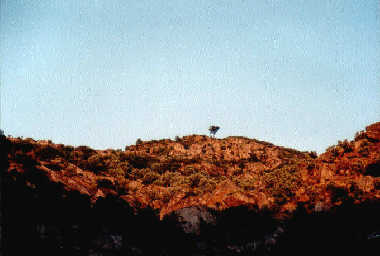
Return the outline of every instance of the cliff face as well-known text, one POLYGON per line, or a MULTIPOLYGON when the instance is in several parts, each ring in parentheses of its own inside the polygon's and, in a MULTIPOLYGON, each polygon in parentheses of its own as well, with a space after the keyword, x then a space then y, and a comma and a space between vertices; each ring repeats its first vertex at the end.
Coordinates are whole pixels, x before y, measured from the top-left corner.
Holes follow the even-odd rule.
POLYGON ((377 246, 380 241, 377 237, 380 226, 379 216, 380 182, 380 123, 375 123, 356 135, 354 141, 341 141, 319 156, 312 152, 302 152, 277 146, 266 142, 240 137, 217 139, 199 135, 186 136, 175 140, 148 141, 129 146, 123 150, 94 150, 86 146, 74 147, 29 139, 1 138, 2 158, 6 164, 2 169, 2 191, 4 243, 2 249, 16 256, 21 244, 33 251, 67 255, 79 254, 83 255, 176 255, 180 254, 197 255, 275 255, 290 252, 294 254, 357 252, 362 253, 377 246), (301 250, 305 246, 312 246, 314 250, 307 252, 301 250))

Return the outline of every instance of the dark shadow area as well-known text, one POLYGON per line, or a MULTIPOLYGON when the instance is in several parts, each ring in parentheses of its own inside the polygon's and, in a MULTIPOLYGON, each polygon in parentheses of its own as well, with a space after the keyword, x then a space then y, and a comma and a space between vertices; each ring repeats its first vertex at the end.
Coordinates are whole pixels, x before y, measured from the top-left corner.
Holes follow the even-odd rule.
POLYGON ((380 231, 380 205, 373 203, 369 203, 358 206, 353 204, 348 203, 344 206, 330 212, 309 214, 304 211, 298 211, 292 220, 287 223, 286 231, 279 240, 278 245, 273 252, 273 255, 377 255, 373 252, 379 251, 380 247, 380 238, 368 239, 371 233, 380 231))

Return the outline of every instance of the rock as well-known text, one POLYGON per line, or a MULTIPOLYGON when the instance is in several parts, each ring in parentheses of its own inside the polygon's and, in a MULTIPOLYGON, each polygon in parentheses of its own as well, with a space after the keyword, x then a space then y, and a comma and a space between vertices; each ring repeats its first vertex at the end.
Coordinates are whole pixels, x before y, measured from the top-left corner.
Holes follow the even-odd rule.
POLYGON ((335 174, 333 170, 332 170, 328 167, 326 166, 328 165, 323 165, 321 168, 321 182, 325 182, 326 180, 331 179, 334 175, 335 174))
POLYGON ((179 225, 181 226, 185 233, 190 233, 199 235, 200 234, 200 230, 201 222, 203 222, 209 225, 215 225, 216 221, 215 215, 214 217, 211 212, 204 207, 200 207, 195 206, 191 207, 185 208, 175 211, 174 214, 177 218, 179 225))
MULTIPOLYGON (((355 246, 357 234, 365 234, 379 226, 380 200, 379 174, 380 122, 366 127, 366 137, 357 140, 350 151, 328 152, 317 158, 310 157, 308 153, 287 149, 257 140, 240 137, 231 137, 224 139, 211 139, 206 136, 187 136, 177 141, 166 140, 147 142, 126 147, 126 151, 101 150, 97 151, 86 148, 77 148, 19 139, 9 140, 9 149, 2 145, 1 153, 9 163, 2 171, 4 179, 0 203, 5 203, 1 229, 6 240, 2 245, 17 255, 20 247, 30 248, 30 254, 36 254, 43 250, 51 255, 220 255, 305 255, 311 251, 292 252, 298 245, 305 243, 314 249, 317 243, 322 253, 335 245, 339 249, 355 246), (105 158, 96 172, 90 167, 89 156, 98 154, 105 158), (363 148, 367 149, 365 154, 358 152, 363 148), (143 179, 150 176, 155 178, 149 181, 143 179)), ((372 234, 368 240, 375 241, 377 236, 372 234)))
POLYGON ((374 189, 374 178, 370 176, 362 176, 358 179, 357 183, 358 187, 365 192, 369 192, 374 189))
POLYGON ((376 141, 380 141, 380 122, 376 122, 378 123, 375 123, 366 127, 366 134, 368 138, 376 141))

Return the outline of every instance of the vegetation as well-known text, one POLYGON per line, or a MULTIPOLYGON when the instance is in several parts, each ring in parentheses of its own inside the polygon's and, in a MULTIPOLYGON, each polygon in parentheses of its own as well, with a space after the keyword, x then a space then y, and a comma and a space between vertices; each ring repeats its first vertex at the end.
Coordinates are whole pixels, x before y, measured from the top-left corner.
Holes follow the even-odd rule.
POLYGON ((296 191, 300 188, 301 184, 301 179, 299 174, 295 165, 287 165, 268 172, 263 175, 263 179, 265 186, 266 190, 275 198, 278 203, 282 203, 288 200, 293 197, 296 191))
MULTIPOLYGON (((341 181, 334 183, 329 180, 321 186, 321 163, 329 165, 330 173, 327 177, 349 173, 358 173, 378 177, 380 158, 372 162, 368 160, 372 153, 373 140, 369 140, 363 131, 355 136, 355 141, 339 141, 337 145, 329 147, 326 152, 319 157, 315 151, 304 152, 277 146, 270 143, 238 136, 232 136, 222 140, 215 140, 203 135, 185 136, 181 138, 176 136, 174 140, 144 141, 137 139, 136 144, 125 147, 125 150, 95 150, 85 146, 74 147, 54 144, 48 141, 34 141, 33 139, 7 138, 12 141, 11 160, 24 166, 43 166, 57 173, 61 172, 68 177, 82 176, 85 172, 97 178, 93 185, 102 190, 112 189, 123 195, 146 195, 151 202, 168 203, 179 194, 186 197, 208 197, 214 195, 227 188, 228 195, 243 195, 247 197, 264 193, 264 198, 272 198, 277 206, 282 206, 291 201, 302 193, 308 196, 309 200, 315 202, 323 200, 323 195, 328 193, 333 203, 338 202, 349 196, 363 196, 363 186, 356 184, 360 181, 341 181)), ((211 135, 215 135, 219 128, 213 125, 210 129, 211 135)), ((378 179, 374 181, 374 188, 380 187, 378 179)))
POLYGON ((219 126, 215 126, 214 125, 210 126, 208 130, 210 131, 210 136, 215 136, 216 132, 221 128, 219 126))

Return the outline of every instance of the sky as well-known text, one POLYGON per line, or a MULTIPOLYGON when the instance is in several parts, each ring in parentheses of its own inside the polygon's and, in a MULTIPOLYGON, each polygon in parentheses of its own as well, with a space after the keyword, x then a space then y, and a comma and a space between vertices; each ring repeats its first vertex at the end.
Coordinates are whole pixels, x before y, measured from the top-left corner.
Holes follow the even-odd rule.
POLYGON ((149 140, 196 134, 208 134, 209 125, 221 126, 216 137, 221 138, 234 135, 249 137, 300 150, 323 152, 327 147, 347 138, 352 139, 355 133, 380 119, 380 4, 378 0, 355 1, 351 0, 321 0, 315 1, 297 0, 281 1, 277 0, 193 1, 183 0, 95 1, 78 0, 53 1, 0 0, 1 127, 7 135, 29 137, 77 146, 88 145, 96 149, 121 148, 135 143, 137 138, 149 140))

